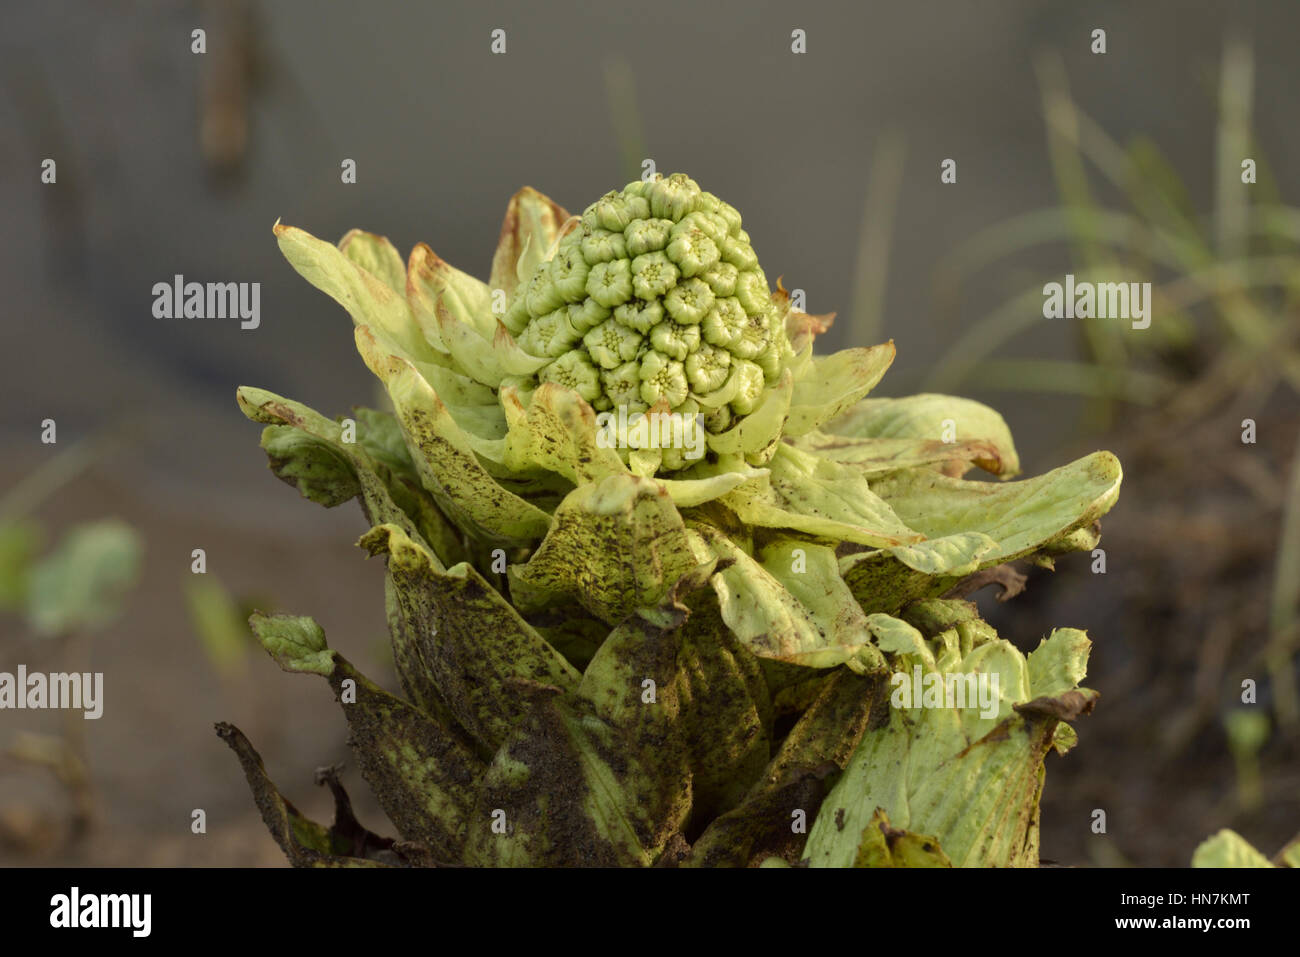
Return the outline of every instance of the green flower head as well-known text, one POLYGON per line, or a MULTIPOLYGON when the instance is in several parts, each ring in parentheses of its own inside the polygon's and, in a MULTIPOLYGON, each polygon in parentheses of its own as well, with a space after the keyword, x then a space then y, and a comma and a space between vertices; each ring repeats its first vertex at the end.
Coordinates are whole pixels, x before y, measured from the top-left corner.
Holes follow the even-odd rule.
MULTIPOLYGON (((550 360, 533 374, 534 386, 551 381, 576 391, 598 411, 651 407, 673 413, 704 408, 712 414, 701 422, 714 435, 734 428, 757 406, 765 390, 773 388, 794 356, 779 309, 741 223, 740 214, 682 173, 667 178, 634 182, 595 201, 562 237, 548 259, 538 263, 508 312, 506 324, 525 353, 550 360), (586 314, 611 309, 610 317, 578 339, 571 325, 558 319, 566 308, 586 314), (627 388, 634 373, 638 389, 627 388)), ((674 471, 661 461, 658 472, 674 471)))
POLYGON ((770 289, 736 211, 679 174, 610 191, 576 217, 531 188, 511 199, 486 283, 454 268, 421 243, 405 262, 384 237, 353 230, 337 246, 277 224, 278 244, 294 268, 351 314, 358 351, 385 388, 392 410, 357 409, 339 421, 261 388, 239 389, 241 411, 259 424, 272 471, 307 498, 330 507, 358 500, 369 529, 357 543, 386 564, 385 605, 401 697, 366 679, 306 616, 255 616, 249 624, 281 668, 326 678, 343 704, 359 766, 402 841, 361 832, 335 780, 339 826, 317 826, 281 797, 251 744, 230 725, 218 729, 237 754, 267 824, 294 864, 636 865, 797 863, 867 866, 1035 866, 1044 755, 1074 745, 1070 722, 1090 711, 1097 694, 1082 687, 1090 641, 1080 630, 1057 629, 1027 655, 978 618, 976 605, 952 598, 990 569, 1020 560, 1050 566, 1059 554, 1093 549, 1122 480, 1118 461, 1101 451, 1023 481, 1007 423, 983 404, 943 394, 868 399, 894 358, 893 342, 814 357, 813 342, 831 320, 796 311, 782 288, 770 289), (898 676, 918 687, 940 675, 993 682, 978 711, 893 698, 898 676), (790 809, 807 810, 807 835, 791 831, 790 809), (977 466, 999 482, 964 479, 977 466))

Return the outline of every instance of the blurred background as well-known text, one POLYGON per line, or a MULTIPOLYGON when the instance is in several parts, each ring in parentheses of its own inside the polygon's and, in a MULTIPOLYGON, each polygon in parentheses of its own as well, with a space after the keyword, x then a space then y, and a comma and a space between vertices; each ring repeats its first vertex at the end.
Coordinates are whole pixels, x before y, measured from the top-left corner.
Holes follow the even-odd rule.
MULTIPOLYGON (((1048 758, 1042 856, 1069 865, 1185 865, 1203 837, 1230 826, 1270 855, 1300 829, 1300 708, 1295 691, 1300 587, 1300 320, 1300 128, 1294 123, 1300 5, 1290 3, 919 1, 887 5, 805 2, 522 3, 150 2, 8 3, 0 14, 0 288, 0 669, 104 671, 104 716, 95 722, 54 712, 0 712, 0 864, 282 864, 232 756, 211 730, 215 720, 236 722, 259 747, 273 778, 306 814, 328 819, 331 805, 312 769, 347 760, 344 723, 323 683, 287 677, 253 646, 241 623, 250 607, 314 615, 340 651, 389 685, 381 567, 352 545, 365 526, 354 505, 325 512, 275 481, 233 396, 237 384, 261 385, 332 415, 374 400, 373 380, 355 354, 347 316, 289 269, 270 235, 276 218, 331 238, 355 226, 386 235, 403 251, 424 240, 449 262, 486 277, 508 196, 527 183, 574 211, 638 175, 646 158, 661 172, 683 171, 740 209, 768 275, 806 292, 808 312, 838 312, 823 350, 894 339, 899 357, 877 394, 953 391, 993 404, 1010 423, 1026 473, 1039 473, 1096 447, 1114 450, 1125 464, 1124 494, 1103 524, 1105 575, 1083 554, 1030 574, 1026 592, 1003 606, 981 592, 980 605, 1003 635, 1028 651, 1055 625, 1087 628, 1095 643, 1087 684, 1103 695, 1069 756, 1048 758), (1070 273, 1153 282, 1156 318, 1143 332, 1121 323, 1042 320, 1042 285, 1070 273), (178 274, 197 282, 261 282, 261 321, 154 319, 152 286, 178 274), (1241 704, 1242 680, 1257 682, 1257 705, 1241 704), (1242 159, 1256 160, 1257 182, 1241 184, 1242 159), (940 163, 956 159, 956 183, 940 183, 940 163), (505 53, 490 53, 492 30, 505 30, 505 53), (343 160, 356 161, 356 183, 340 182, 343 160), (56 183, 41 183, 44 159, 56 160, 56 183), (205 810, 207 833, 191 832, 194 809, 205 810), (193 550, 202 548, 207 574, 192 575, 193 550), (806 32, 806 53, 791 52, 793 30, 806 32), (205 30, 206 53, 192 53, 193 30, 205 30), (57 442, 42 443, 43 421, 55 420, 57 442)), ((344 773, 363 823, 386 830, 354 767, 344 773)))

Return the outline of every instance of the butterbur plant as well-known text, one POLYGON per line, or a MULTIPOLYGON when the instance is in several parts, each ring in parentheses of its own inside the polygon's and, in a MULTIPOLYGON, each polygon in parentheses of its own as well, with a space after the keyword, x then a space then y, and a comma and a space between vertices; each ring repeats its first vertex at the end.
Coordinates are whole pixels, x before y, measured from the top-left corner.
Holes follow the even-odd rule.
POLYGON ((404 262, 386 238, 353 230, 337 246, 277 224, 279 247, 297 272, 349 311, 360 356, 386 387, 393 411, 358 409, 337 421, 263 389, 240 388, 239 407, 258 423, 273 473, 327 508, 358 498, 370 527, 357 544, 386 563, 386 607, 401 697, 380 688, 330 647, 311 618, 253 615, 252 630, 282 668, 326 677, 342 704, 356 762, 398 834, 383 838, 360 826, 336 777, 327 776, 338 806, 331 827, 308 821, 276 790, 251 744, 230 724, 218 730, 237 753, 267 825, 292 863, 303 865, 627 865, 1036 866, 1045 754, 1074 744, 1070 722, 1091 709, 1097 693, 1081 687, 1090 645, 1082 631, 1058 628, 1025 656, 960 599, 991 569, 1019 559, 1050 567, 1056 555, 1093 548, 1122 478, 1116 458, 1103 451, 1022 482, 1012 438, 998 413, 970 400, 938 395, 867 399, 895 357, 892 343, 815 356, 814 339, 831 321, 796 310, 778 280, 773 291, 736 210, 680 173, 608 192, 577 218, 531 188, 511 198, 487 283, 454 268, 422 244, 404 262), (976 466, 1001 481, 963 479, 976 466))

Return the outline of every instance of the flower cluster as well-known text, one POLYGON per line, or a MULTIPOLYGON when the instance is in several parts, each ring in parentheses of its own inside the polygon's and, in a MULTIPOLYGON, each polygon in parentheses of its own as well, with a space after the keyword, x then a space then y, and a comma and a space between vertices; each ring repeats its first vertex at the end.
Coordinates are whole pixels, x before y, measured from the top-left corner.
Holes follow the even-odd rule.
POLYGON ((795 310, 782 288, 770 289, 735 210, 680 174, 609 192, 577 218, 529 188, 511 199, 487 283, 465 274, 419 244, 405 263, 386 238, 353 230, 337 246, 277 224, 278 244, 294 268, 351 313, 358 351, 385 387, 393 411, 354 410, 355 442, 340 422, 263 389, 239 389, 243 413, 266 426, 261 441, 276 475, 326 507, 359 499, 370 528, 358 544, 386 560, 388 616, 402 698, 383 692, 329 646, 311 618, 254 616, 256 634, 285 669, 326 676, 343 700, 359 765, 404 840, 400 846, 361 832, 344 804, 332 830, 307 822, 275 791, 250 744, 226 725, 268 824, 295 863, 643 864, 760 862, 1034 864, 1043 754, 1074 741, 1066 721, 1088 710, 1095 695, 1080 687, 1089 643, 1081 632, 1060 628, 1027 657, 980 620, 970 603, 942 596, 974 574, 1019 558, 1049 565, 1057 554, 1096 546, 1098 521, 1119 495, 1119 462, 1101 451, 1038 477, 1010 482, 1020 467, 1006 422, 983 404, 944 395, 866 398, 894 359, 893 342, 816 357, 812 341, 831 321, 795 310), (977 711, 890 706, 891 674, 991 675, 996 694, 977 711), (650 434, 648 423, 698 421, 705 423, 700 447, 650 434), (790 829, 790 815, 825 803, 809 833, 790 829), (964 480, 976 466, 1002 482, 964 480), (828 794, 826 767, 845 772, 828 794))

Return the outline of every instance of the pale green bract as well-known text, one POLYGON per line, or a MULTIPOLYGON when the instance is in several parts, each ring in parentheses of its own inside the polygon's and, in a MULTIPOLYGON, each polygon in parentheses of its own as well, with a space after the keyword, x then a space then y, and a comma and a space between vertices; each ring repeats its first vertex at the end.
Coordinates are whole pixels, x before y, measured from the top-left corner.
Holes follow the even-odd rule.
MULTIPOLYGON (((1229 829, 1223 829, 1200 844, 1193 854, 1191 866, 1198 868, 1269 868, 1277 866, 1236 832, 1229 829)), ((1284 867, 1300 867, 1300 841, 1292 840, 1279 856, 1284 867)))
POLYGON ((279 247, 297 271, 349 312, 360 356, 385 387, 392 411, 355 410, 344 423, 260 388, 239 389, 242 412, 266 426, 261 441, 276 475, 326 507, 359 499, 370 529, 358 544, 386 562, 386 605, 401 698, 373 685, 329 645, 311 618, 254 616, 253 629, 282 668, 326 676, 343 701, 358 765, 403 839, 399 845, 363 831, 343 808, 333 829, 307 822, 273 787, 252 747, 233 726, 219 728, 238 755, 270 829, 294 864, 754 865, 769 862, 890 866, 1034 865, 1044 753, 1073 743, 1067 722, 1090 709, 1095 694, 1080 688, 1089 643, 1082 632, 1060 628, 1026 658, 979 620, 971 603, 940 597, 974 573, 1017 559, 1049 565, 1057 554, 1096 547, 1099 519, 1115 503, 1122 475, 1116 458, 1102 451, 1025 481, 1005 421, 981 403, 940 395, 867 399, 894 359, 893 342, 815 357, 812 342, 831 320, 798 312, 780 285, 772 291, 736 210, 679 173, 608 192, 577 218, 531 188, 512 197, 486 283, 453 267, 419 244, 405 263, 386 238, 354 230, 336 246, 277 223, 279 247), (1001 676, 1001 698, 991 716, 891 706, 891 674, 916 669, 1001 676), (653 413, 699 423, 699 445, 639 426, 653 413), (967 481, 974 466, 1004 481, 967 481))

